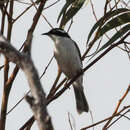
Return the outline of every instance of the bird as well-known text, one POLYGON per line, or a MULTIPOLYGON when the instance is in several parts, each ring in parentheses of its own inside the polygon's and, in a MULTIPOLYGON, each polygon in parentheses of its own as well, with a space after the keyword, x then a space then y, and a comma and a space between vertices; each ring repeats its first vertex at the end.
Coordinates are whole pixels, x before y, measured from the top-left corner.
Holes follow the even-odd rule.
MULTIPOLYGON (((70 35, 63 29, 59 28, 54 28, 47 32, 42 34, 42 35, 46 35, 50 37, 54 43, 54 56, 57 62, 59 68, 61 72, 63 72, 68 79, 71 79, 75 77, 78 73, 82 72, 83 68, 81 57, 81 54, 78 46, 75 41, 71 39, 70 35)), ((76 102, 76 104, 77 111, 80 115, 83 112, 88 112, 89 110, 89 106, 86 98, 84 93, 83 86, 83 73, 82 75, 78 77, 78 79, 72 83, 74 90, 76 102)))

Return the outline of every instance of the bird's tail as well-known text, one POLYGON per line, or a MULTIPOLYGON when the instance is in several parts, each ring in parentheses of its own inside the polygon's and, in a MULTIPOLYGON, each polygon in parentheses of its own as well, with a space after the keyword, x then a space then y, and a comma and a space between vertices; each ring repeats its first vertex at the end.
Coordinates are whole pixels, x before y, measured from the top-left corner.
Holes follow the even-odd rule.
POLYGON ((85 96, 84 93, 82 85, 81 85, 75 81, 73 84, 75 96, 76 101, 76 105, 78 113, 81 114, 83 112, 88 112, 89 111, 89 107, 85 96))

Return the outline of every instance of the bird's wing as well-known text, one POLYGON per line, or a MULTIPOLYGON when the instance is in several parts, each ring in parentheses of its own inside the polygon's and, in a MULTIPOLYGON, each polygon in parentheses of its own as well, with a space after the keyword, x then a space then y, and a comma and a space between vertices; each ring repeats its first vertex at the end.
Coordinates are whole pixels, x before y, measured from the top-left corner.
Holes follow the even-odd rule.
POLYGON ((73 41, 75 45, 78 52, 79 56, 81 60, 81 64, 82 62, 81 53, 79 48, 75 41, 73 41))

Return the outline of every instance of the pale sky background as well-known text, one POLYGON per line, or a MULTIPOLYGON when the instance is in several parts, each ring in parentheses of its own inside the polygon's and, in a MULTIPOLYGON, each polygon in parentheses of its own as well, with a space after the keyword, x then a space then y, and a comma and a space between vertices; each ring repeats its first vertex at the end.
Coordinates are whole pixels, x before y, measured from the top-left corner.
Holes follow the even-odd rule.
MULTIPOLYGON (((117 48, 115 48, 110 52, 103 58, 88 70, 84 75, 84 90, 91 110, 93 114, 94 122, 96 122, 111 116, 119 100, 126 90, 130 82, 130 63, 126 53, 117 48)), ((48 110, 52 120, 55 130, 70 130, 70 127, 68 119, 68 113, 72 114, 71 115, 71 119, 72 125, 76 127, 76 130, 92 124, 90 113, 84 113, 80 115, 77 113, 76 109, 74 96, 73 89, 68 89, 64 94, 54 101, 48 106, 48 110)), ((32 51, 32 57, 40 75, 41 75, 53 54, 53 42, 49 38, 45 36, 41 36, 41 33, 47 32, 50 28, 43 18, 41 17, 34 34, 33 40, 32 51)), ((80 49, 82 54, 85 50, 87 37, 89 32, 96 21, 92 13, 91 7, 89 2, 89 5, 85 4, 82 8, 74 18, 73 20, 74 22, 71 29, 69 33, 71 35, 72 39, 76 41, 80 49)), ((23 100, 7 117, 6 130, 17 130, 31 117, 32 113, 28 104, 23 100)), ((32 22, 33 14, 36 12, 34 7, 27 12, 29 13, 25 15, 14 24, 12 43, 18 49, 24 41, 26 37, 28 29, 29 29, 32 22)), ((8 110, 9 110, 25 95, 29 88, 26 78, 22 71, 20 71, 17 76, 13 85, 10 96, 8 110)), ((57 65, 54 59, 41 81, 44 89, 46 93, 48 93, 55 79, 57 72, 57 65)), ((55 28, 59 26, 56 21, 60 10, 64 5, 64 1, 62 0, 54 6, 43 12, 46 17, 55 28)), ((109 130, 130 130, 130 121, 125 118, 122 118, 114 125, 109 130)), ((104 0, 97 1, 93 0, 95 11, 98 18, 102 16, 104 8, 104 0)), ((1 100, 3 88, 3 71, 0 71, 0 88, 0 103, 1 105, 1 100)), ((25 8, 20 6, 23 5, 16 3, 16 7, 14 12, 16 12, 15 17, 25 8)), ((128 94, 120 108, 121 108, 125 105, 130 105, 130 94, 128 94)), ((103 124, 102 124, 95 127, 95 130, 101 130, 103 124)), ((34 130, 38 129, 36 122, 31 129, 34 130)), ((49 0, 45 6, 49 5, 56 0, 49 0)), ((84 67, 88 65, 87 60, 83 61, 84 67)), ((130 118, 130 112, 126 115, 130 118)), ((13 65, 12 63, 11 70, 13 70, 13 65)), ((2 66, 2 59, 0 63, 2 66)), ((103 42, 105 44, 105 38, 103 42)), ((65 76, 63 74, 62 78, 65 76)))

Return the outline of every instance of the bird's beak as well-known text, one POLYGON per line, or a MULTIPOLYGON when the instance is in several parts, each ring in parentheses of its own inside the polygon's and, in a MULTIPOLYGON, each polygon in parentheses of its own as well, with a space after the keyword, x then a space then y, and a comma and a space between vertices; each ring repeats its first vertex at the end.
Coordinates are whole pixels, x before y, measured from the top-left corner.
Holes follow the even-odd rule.
POLYGON ((48 31, 47 33, 40 34, 43 35, 49 35, 48 31))

